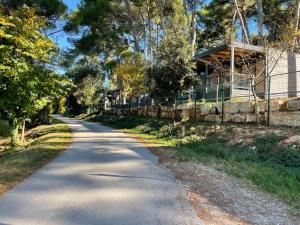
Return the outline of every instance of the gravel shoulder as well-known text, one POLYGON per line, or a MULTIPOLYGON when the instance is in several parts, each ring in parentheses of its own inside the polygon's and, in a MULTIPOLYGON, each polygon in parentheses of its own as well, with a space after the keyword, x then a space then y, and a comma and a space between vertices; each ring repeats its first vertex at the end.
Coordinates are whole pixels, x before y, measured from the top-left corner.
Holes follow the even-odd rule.
POLYGON ((133 136, 141 141, 150 149, 152 153, 159 157, 162 166, 170 169, 175 175, 177 179, 189 188, 189 200, 197 212, 198 217, 206 224, 211 225, 243 225, 247 224, 268 225, 300 225, 300 218, 290 214, 287 205, 269 194, 259 190, 253 185, 214 169, 213 166, 207 166, 197 162, 177 162, 175 155, 175 151, 169 148, 161 147, 155 144, 150 143, 135 135, 133 136))

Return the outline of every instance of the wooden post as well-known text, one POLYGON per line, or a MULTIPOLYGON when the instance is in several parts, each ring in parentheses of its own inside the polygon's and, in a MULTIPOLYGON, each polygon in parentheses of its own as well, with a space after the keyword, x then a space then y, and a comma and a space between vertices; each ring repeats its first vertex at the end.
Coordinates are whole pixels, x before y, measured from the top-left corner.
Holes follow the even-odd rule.
POLYGON ((230 98, 234 97, 233 96, 233 87, 234 89, 233 85, 234 87, 233 81, 234 83, 234 67, 235 69, 234 62, 235 64, 234 59, 234 55, 235 53, 234 48, 234 44, 232 41, 231 45, 230 58, 230 98))
POLYGON ((205 64, 205 98, 207 98, 208 86, 209 77, 208 70, 208 64, 205 64))
POLYGON ((219 75, 217 78, 217 83, 216 96, 216 103, 220 102, 219 101, 219 75))
POLYGON ((225 78, 224 80, 224 74, 221 79, 222 90, 222 94, 221 98, 222 104, 221 103, 222 107, 222 112, 221 119, 222 125, 224 122, 224 82, 225 78))
POLYGON ((26 121, 24 120, 22 124, 22 130, 21 139, 21 143, 24 144, 25 134, 25 125, 26 121))

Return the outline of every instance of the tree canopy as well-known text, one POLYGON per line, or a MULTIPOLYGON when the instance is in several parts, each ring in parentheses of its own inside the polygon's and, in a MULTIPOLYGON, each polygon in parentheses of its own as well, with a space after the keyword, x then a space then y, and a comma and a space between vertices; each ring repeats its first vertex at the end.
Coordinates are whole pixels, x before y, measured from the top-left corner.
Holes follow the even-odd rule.
POLYGON ((56 52, 56 47, 54 43, 41 33, 41 29, 46 26, 46 19, 37 15, 35 10, 24 5, 20 9, 14 11, 10 11, 9 15, 5 14, 1 8, 0 13, 0 85, 0 108, 4 109, 5 114, 12 128, 12 144, 17 145, 19 141, 18 138, 18 128, 23 120, 27 118, 38 110, 42 108, 50 101, 52 97, 63 94, 65 89, 69 87, 71 83, 48 68, 47 65, 56 52))
MULTIPOLYGON (((141 84, 145 84, 143 88, 139 85, 139 90, 145 90, 155 96, 173 96, 181 90, 190 88, 198 79, 194 72, 193 57, 198 50, 218 45, 224 42, 238 41, 250 44, 263 45, 262 41, 275 42, 285 38, 285 34, 290 32, 297 33, 299 24, 298 1, 286 0, 273 0, 269 1, 255 0, 146 0, 82 0, 77 10, 72 14, 65 28, 66 31, 81 34, 72 40, 76 51, 80 54, 87 55, 92 54, 98 56, 102 64, 106 74, 110 79, 110 86, 132 93, 137 91, 132 91, 136 86, 131 83, 137 74, 141 74, 140 68, 145 68, 143 76, 139 75, 141 84), (134 61, 128 57, 124 58, 122 54, 128 51, 140 56, 143 60, 134 61)), ((289 51, 299 51, 299 40, 295 37, 289 51)))

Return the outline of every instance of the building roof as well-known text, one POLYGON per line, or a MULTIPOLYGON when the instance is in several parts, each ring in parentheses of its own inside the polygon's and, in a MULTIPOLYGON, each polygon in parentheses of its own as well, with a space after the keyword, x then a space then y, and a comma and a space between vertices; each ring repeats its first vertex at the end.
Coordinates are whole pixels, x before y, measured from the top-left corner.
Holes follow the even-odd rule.
POLYGON ((226 60, 230 60, 230 57, 231 47, 234 47, 235 51, 235 57, 242 57, 250 54, 259 53, 263 54, 264 52, 264 48, 259 46, 256 46, 238 42, 234 42, 230 43, 225 43, 215 47, 201 51, 195 55, 195 59, 200 59, 205 57, 212 58, 220 58, 226 60))

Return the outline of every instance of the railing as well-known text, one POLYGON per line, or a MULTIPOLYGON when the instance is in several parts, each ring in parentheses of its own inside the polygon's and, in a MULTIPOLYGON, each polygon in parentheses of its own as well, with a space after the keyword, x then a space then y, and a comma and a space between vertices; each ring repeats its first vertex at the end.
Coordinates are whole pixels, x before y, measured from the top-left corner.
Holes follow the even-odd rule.
MULTIPOLYGON (((273 74, 267 78, 251 81, 239 74, 232 83, 227 79, 220 77, 217 80, 215 76, 208 77, 206 80, 203 80, 201 85, 189 91, 180 92, 174 101, 169 101, 167 100, 158 104, 151 98, 146 96, 139 98, 131 99, 126 103, 120 103, 120 100, 112 100, 110 109, 111 113, 117 115, 117 111, 121 109, 122 114, 127 110, 129 115, 132 115, 133 109, 137 109, 140 107, 149 107, 154 105, 169 106, 173 106, 175 111, 182 104, 190 103, 190 105, 194 105, 194 119, 196 119, 196 112, 197 104, 206 102, 219 103, 223 106, 226 101, 242 102, 247 101, 252 101, 256 98, 260 101, 265 101, 267 104, 267 124, 269 124, 270 112, 270 103, 271 99, 278 99, 300 97, 300 70, 286 73, 273 74), (253 95, 252 88, 255 90, 253 95)), ((223 123, 224 113, 224 107, 222 107, 221 117, 223 123)))

